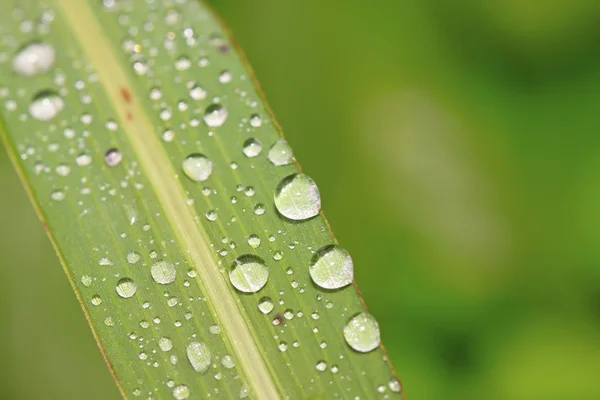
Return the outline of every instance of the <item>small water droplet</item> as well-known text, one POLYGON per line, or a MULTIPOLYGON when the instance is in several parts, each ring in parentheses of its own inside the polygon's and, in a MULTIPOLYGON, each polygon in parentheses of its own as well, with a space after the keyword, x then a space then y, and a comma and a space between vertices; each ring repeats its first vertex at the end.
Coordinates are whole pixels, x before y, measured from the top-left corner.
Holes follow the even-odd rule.
POLYGON ((42 121, 48 121, 52 119, 63 109, 65 104, 62 98, 54 92, 50 90, 44 90, 37 93, 33 98, 29 108, 29 112, 34 119, 42 121))
POLYGON ((271 163, 276 166, 280 166, 287 165, 291 163, 293 159, 293 154, 290 147, 287 142, 287 141, 283 139, 279 139, 272 145, 268 153, 268 158, 271 163))
POLYGON ((175 400, 184 400, 190 397, 190 391, 187 385, 177 385, 173 390, 173 396, 175 400))
POLYGON ((257 203, 254 207, 253 209, 255 214, 258 215, 262 215, 264 214, 266 210, 264 205, 261 203, 257 203))
POLYGON ((52 200, 57 201, 61 201, 65 199, 66 197, 66 196, 65 192, 59 189, 52 191, 50 196, 52 200))
POLYGON ((155 282, 165 285, 174 282, 176 277, 176 270, 174 264, 165 260, 161 260, 151 266, 151 275, 155 282))
POLYGON ((219 104, 211 104, 206 108, 205 113, 203 119, 207 126, 212 127, 219 127, 223 125, 227 119, 228 113, 226 108, 219 104))
POLYGON ((232 74, 229 71, 225 70, 221 72, 218 79, 220 83, 224 84, 227 83, 231 82, 232 78, 232 74))
POLYGON ((31 43, 20 50, 13 60, 13 69, 19 74, 23 76, 30 77, 45 73, 51 70, 55 62, 55 50, 51 45, 40 43, 31 43))
POLYGON ((205 214, 206 219, 212 222, 216 221, 218 219, 218 215, 216 211, 214 210, 208 210, 205 214))
POLYGON ((204 181, 208 179, 212 173, 213 166, 212 161, 205 156, 201 154, 192 154, 187 157, 182 163, 182 168, 186 176, 194 181, 204 181))
POLYGON ((400 383, 396 378, 392 377, 388 383, 388 386, 391 391, 397 393, 401 391, 401 387, 400 383))
POLYGON ((198 85, 194 85, 190 90, 189 94, 192 99, 197 100, 202 100, 206 98, 207 97, 207 93, 202 87, 198 85))
POLYGON ((161 350, 165 352, 166 352, 170 351, 173 347, 173 344, 170 338, 166 337, 161 337, 158 342, 158 344, 161 350))
POLYGON ((321 206, 320 194, 317 186, 311 178, 304 174, 294 174, 284 178, 276 189, 274 199, 276 207, 280 214, 287 218, 294 220, 303 220, 311 218, 315 216, 320 212, 321 206))
POLYGON ((251 158, 256 157, 261 153, 262 149, 262 145, 260 141, 254 138, 249 138, 244 142, 243 147, 243 152, 247 157, 251 158))
POLYGON ((261 126, 262 126, 262 117, 258 114, 252 114, 250 117, 250 118, 249 122, 251 126, 257 128, 261 126))
POLYGON ((91 304, 95 306, 97 306, 101 304, 102 302, 102 300, 100 296, 98 295, 94 295, 91 300, 91 304))
POLYGON ((68 165, 64 164, 59 164, 56 168, 56 173, 61 176, 65 177, 68 176, 71 170, 71 169, 68 165))
POLYGON ((312 260, 309 270, 310 275, 314 283, 323 288, 328 289, 338 289, 346 286, 352 283, 353 279, 353 262, 348 252, 341 247, 332 245, 326 246, 318 250, 312 260))
POLYGON ((122 154, 119 150, 115 148, 110 148, 105 154, 104 160, 108 167, 115 167, 121 163, 123 157, 122 154))
POLYGON ((175 69, 179 71, 188 70, 191 66, 192 64, 190 60, 185 56, 181 56, 176 60, 175 65, 175 69))
POLYGON ((269 271, 264 262, 260 257, 253 255, 243 255, 234 261, 229 272, 229 277, 231 282, 235 288, 242 292, 251 293, 256 292, 262 288, 267 282, 269 275, 269 271))
POLYGON ((235 363, 232 356, 228 355, 226 355, 222 357, 221 362, 222 364, 225 368, 230 369, 234 367, 235 365, 235 363))
POLYGON ((116 288, 116 291, 119 296, 123 298, 131 298, 136 294, 137 290, 137 285, 132 279, 128 278, 123 278, 118 281, 116 288))
POLYGON ((273 310, 274 306, 274 305, 272 301, 269 297, 262 297, 259 301, 258 307, 260 311, 264 314, 268 314, 273 310))
POLYGON ((200 342, 193 342, 187 345, 186 351, 188 359, 195 371, 202 373, 206 372, 209 368, 212 360, 211 356, 211 352, 207 344, 200 342))
POLYGON ((140 254, 134 251, 127 253, 127 262, 130 264, 135 264, 139 261, 141 257, 140 254))
POLYGON ((91 277, 88 275, 83 275, 81 279, 82 284, 86 287, 90 287, 93 281, 92 277, 91 277))
POLYGON ((90 165, 92 161, 92 157, 88 154, 86 153, 82 153, 76 157, 76 164, 79 166, 86 166, 90 165))
POLYGON ((327 368, 327 363, 324 361, 319 361, 316 365, 316 369, 321 372, 325 371, 327 368))
POLYGON ((344 329, 344 336, 347 343, 356 351, 365 353, 376 349, 380 343, 380 333, 378 324, 374 317, 365 312, 361 312, 353 317, 348 323, 344 329))
POLYGON ((256 234, 251 234, 248 239, 248 243, 252 248, 256 248, 260 246, 261 240, 256 234))

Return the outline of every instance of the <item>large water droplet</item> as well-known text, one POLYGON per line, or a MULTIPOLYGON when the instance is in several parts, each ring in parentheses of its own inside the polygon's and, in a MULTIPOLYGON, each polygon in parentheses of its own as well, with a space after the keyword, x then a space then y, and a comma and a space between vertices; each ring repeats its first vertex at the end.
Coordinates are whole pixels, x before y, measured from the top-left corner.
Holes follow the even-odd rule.
POLYGON ((40 43, 32 43, 20 50, 13 60, 13 69, 19 74, 23 76, 32 77, 50 71, 55 63, 55 50, 51 45, 40 43))
POLYGON ((64 100, 54 92, 49 90, 44 90, 35 95, 29 107, 29 111, 32 117, 41 121, 47 121, 53 119, 64 107, 64 100))
POLYGON ((191 179, 195 181, 203 181, 207 180, 210 176, 212 172, 212 161, 203 155, 201 154, 192 154, 187 157, 182 163, 182 168, 186 176, 191 179))
POLYGON ((187 346, 186 350, 188 359, 195 371, 202 373, 206 372, 209 368, 211 363, 211 352, 207 344, 202 342, 192 342, 187 346))
POLYGON ((276 166, 280 166, 287 165, 291 163, 293 159, 293 155, 291 149, 286 140, 282 139, 279 139, 272 145, 269 151, 268 156, 269 161, 276 166))
POLYGON ((116 291, 119 296, 123 298, 130 298, 134 296, 137 291, 137 285, 132 279, 128 278, 123 278, 118 281, 116 288, 116 291))
POLYGON ((203 118, 204 122, 210 127, 219 127, 223 125, 227 119, 228 113, 226 108, 219 104, 210 104, 206 109, 205 114, 203 118))
POLYGON ((260 141, 254 138, 249 138, 244 142, 243 147, 243 152, 247 157, 251 158, 256 157, 261 153, 262 149, 262 145, 260 141))
POLYGON ((151 273, 152 277, 157 283, 162 284, 169 284, 175 281, 176 275, 176 271, 175 267, 173 263, 162 260, 152 265, 151 269, 151 273))
POLYGON ((349 285, 353 279, 353 264, 352 259, 347 251, 337 246, 327 246, 317 251, 311 263, 309 270, 310 275, 314 283, 323 288, 328 289, 337 289, 349 285))
POLYGON ((229 278, 234 287, 240 291, 248 293, 258 292, 267 282, 269 275, 269 271, 264 262, 260 257, 253 255, 243 255, 235 260, 229 272, 229 278))
POLYGON ((378 324, 374 317, 365 312, 361 312, 353 317, 348 323, 344 329, 344 336, 347 343, 355 350, 359 352, 369 352, 377 348, 380 343, 380 333, 378 324))
POLYGON ((315 216, 320 212, 321 206, 320 194, 317 186, 313 180, 308 176, 304 174, 294 174, 284 178, 276 189, 274 199, 276 207, 280 214, 287 218, 294 220, 303 220, 311 218, 315 216))

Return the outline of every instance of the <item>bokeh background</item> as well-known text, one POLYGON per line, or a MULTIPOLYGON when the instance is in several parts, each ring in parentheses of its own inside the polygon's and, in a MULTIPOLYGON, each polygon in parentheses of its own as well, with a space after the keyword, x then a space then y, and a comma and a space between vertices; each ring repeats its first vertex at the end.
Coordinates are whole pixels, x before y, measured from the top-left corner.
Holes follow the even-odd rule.
MULTIPOLYGON (((228 22, 251 62, 276 115, 306 172, 319 183, 325 211, 338 238, 354 257, 357 279, 371 311, 380 321, 383 338, 409 399, 573 400, 600 398, 600 45, 600 2, 564 0, 533 1, 507 0, 338 1, 214 0, 213 4, 228 22)), ((59 264, 3 150, 0 156, 0 266, 0 399, 115 399, 120 398, 59 264)))

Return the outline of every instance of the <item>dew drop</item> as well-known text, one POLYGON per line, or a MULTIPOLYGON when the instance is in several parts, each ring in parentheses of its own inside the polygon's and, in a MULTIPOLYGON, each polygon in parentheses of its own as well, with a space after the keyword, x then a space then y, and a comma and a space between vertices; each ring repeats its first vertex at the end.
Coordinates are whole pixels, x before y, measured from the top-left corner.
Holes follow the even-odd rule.
POLYGON ((261 203, 257 203, 254 207, 253 209, 255 214, 258 215, 263 215, 265 212, 265 206, 261 203))
POLYGON ((258 308, 264 315, 268 314, 273 310, 274 306, 273 302, 272 301, 269 297, 262 297, 259 301, 258 308))
POLYGON ((55 62, 55 50, 51 45, 40 43, 31 43, 19 51, 13 61, 13 69, 19 74, 23 76, 30 77, 45 73, 51 70, 55 62))
POLYGON ((102 300, 100 296, 98 295, 94 295, 91 300, 91 304, 95 306, 97 306, 101 304, 102 302, 102 300))
POLYGON ((256 234, 251 234, 248 239, 248 243, 252 248, 256 248, 260 246, 261 240, 256 234))
POLYGON ((88 275, 83 275, 81 279, 82 284, 86 287, 90 287, 92 283, 93 279, 88 275))
POLYGON ((325 371, 327 368, 327 363, 324 361, 319 361, 316 365, 316 369, 321 372, 325 371))
POLYGON ((53 191, 52 191, 50 196, 52 200, 57 201, 61 201, 65 199, 66 197, 66 195, 64 191, 58 189, 53 191))
POLYGON ((272 145, 268 153, 268 158, 271 163, 276 166, 280 166, 287 165, 291 163, 293 159, 293 155, 291 149, 285 139, 279 139, 272 145))
POLYGON ((110 148, 105 154, 104 159, 107 166, 111 167, 115 167, 121 163, 123 157, 122 154, 119 150, 115 148, 110 148))
POLYGON ((202 100, 206 98, 207 97, 207 93, 202 87, 198 85, 194 85, 190 90, 189 94, 192 99, 197 100, 202 100))
POLYGON ((313 259, 309 268, 310 275, 314 283, 323 288, 328 289, 338 289, 346 286, 352 283, 353 279, 353 264, 352 259, 347 251, 338 246, 326 246, 318 250, 313 259))
POLYGON ((170 351, 173 347, 173 344, 170 338, 166 337, 161 337, 158 342, 159 347, 162 351, 166 352, 170 351))
POLYGON ((175 267, 173 263, 161 260, 151 266, 151 275, 155 282, 165 285, 174 282, 176 277, 176 271, 175 267))
POLYGON ((116 291, 119 296, 123 298, 131 298, 136 294, 137 290, 137 285, 132 279, 128 278, 123 278, 118 281, 116 288, 116 291))
POLYGON ((48 121, 54 118, 65 106, 63 99, 54 92, 49 90, 45 90, 37 93, 34 97, 29 107, 29 112, 34 119, 42 121, 48 121))
POLYGON ((200 342, 193 342, 187 345, 186 351, 188 359, 195 371, 202 373, 206 372, 209 368, 212 360, 211 356, 211 352, 207 344, 200 342))
POLYGON ((321 203, 320 194, 317 186, 313 180, 308 176, 304 174, 293 174, 283 179, 276 189, 274 199, 276 207, 280 214, 287 218, 294 220, 304 220, 317 216, 321 208, 321 203))
POLYGON ((92 161, 92 157, 88 154, 86 153, 82 153, 76 157, 76 164, 81 167, 90 165, 92 161))
POLYGON ((206 108, 205 113, 203 119, 207 126, 212 127, 219 127, 223 125, 227 119, 228 113, 226 108, 219 104, 211 104, 206 108))
POLYGON ((135 264, 139 261, 141 257, 140 254, 134 251, 128 253, 126 259, 127 259, 127 263, 131 264, 135 264))
POLYGON ((380 343, 380 333, 378 324, 374 317, 365 312, 361 312, 353 317, 348 323, 344 329, 344 336, 347 343, 356 351, 365 353, 376 349, 380 343))
POLYGON ((173 390, 173 398, 176 400, 184 400, 190 397, 190 391, 187 385, 177 385, 173 390))
POLYGON ((59 164, 56 168, 56 173, 61 176, 65 177, 69 175, 71 170, 71 169, 68 165, 64 164, 59 164))
POLYGON ((243 147, 243 153, 249 158, 257 157, 261 152, 262 150, 262 145, 260 141, 254 138, 249 138, 244 142, 243 147))
POLYGON ((220 83, 224 84, 227 83, 231 82, 232 78, 232 74, 229 71, 225 70, 221 72, 218 79, 220 83))
POLYGON ((388 383, 388 386, 391 391, 397 393, 401 391, 401 385, 399 381, 395 378, 393 376, 388 383))
POLYGON ((205 156, 201 154, 192 154, 187 157, 182 163, 182 168, 186 176, 196 182, 200 181, 204 181, 208 179, 212 173, 213 166, 212 161, 205 156))
POLYGON ((262 126, 262 117, 258 114, 252 114, 250 117, 250 118, 249 122, 251 126, 257 128, 261 126, 262 126))
POLYGON ((266 284, 269 276, 269 271, 264 262, 260 257, 253 255, 243 255, 234 261, 229 272, 229 277, 231 282, 235 288, 242 292, 251 293, 257 292, 259 290, 266 284))
POLYGON ((176 60, 175 65, 175 69, 179 71, 188 70, 191 66, 192 64, 188 57, 182 56, 176 60))
POLYGON ((222 364, 225 368, 230 369, 234 367, 235 365, 235 363, 232 356, 228 355, 226 355, 222 357, 221 362, 222 364))

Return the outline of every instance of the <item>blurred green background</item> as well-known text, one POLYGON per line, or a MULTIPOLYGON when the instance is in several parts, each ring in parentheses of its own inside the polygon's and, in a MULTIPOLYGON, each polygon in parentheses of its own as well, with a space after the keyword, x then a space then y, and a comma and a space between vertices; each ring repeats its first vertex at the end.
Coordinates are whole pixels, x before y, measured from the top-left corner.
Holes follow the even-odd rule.
MULTIPOLYGON (((380 321, 383 339, 410 399, 509 399, 513 400, 600 399, 600 107, 600 2, 551 0, 542 3, 505 0, 344 1, 214 0, 251 62, 274 111, 306 172, 319 183, 325 211, 340 241, 354 257, 357 279, 371 311, 380 321)), ((120 398, 59 263, 2 149, 0 175, 4 186, 0 211, 0 324, 0 399, 115 399, 120 398)))

